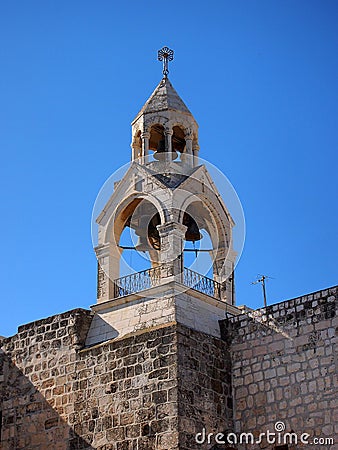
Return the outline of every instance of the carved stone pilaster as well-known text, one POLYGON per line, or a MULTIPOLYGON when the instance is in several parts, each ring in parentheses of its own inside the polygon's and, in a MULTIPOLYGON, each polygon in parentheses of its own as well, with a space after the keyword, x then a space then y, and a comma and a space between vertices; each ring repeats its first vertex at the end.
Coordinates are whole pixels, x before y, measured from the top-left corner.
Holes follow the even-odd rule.
POLYGON ((148 161, 149 149, 149 145, 150 133, 146 131, 145 131, 141 134, 142 144, 142 153, 143 163, 147 163, 148 161))
POLYGON ((179 278, 183 271, 183 250, 185 233, 187 229, 187 227, 180 223, 176 222, 169 222, 157 227, 160 236, 161 244, 160 261, 166 269, 162 277, 174 276, 179 278), (168 267, 173 268, 168 271, 168 267))
POLYGON ((168 128, 166 128, 165 131, 165 150, 166 148, 165 161, 167 162, 171 162, 173 158, 172 151, 173 151, 172 146, 172 140, 173 130, 168 128))

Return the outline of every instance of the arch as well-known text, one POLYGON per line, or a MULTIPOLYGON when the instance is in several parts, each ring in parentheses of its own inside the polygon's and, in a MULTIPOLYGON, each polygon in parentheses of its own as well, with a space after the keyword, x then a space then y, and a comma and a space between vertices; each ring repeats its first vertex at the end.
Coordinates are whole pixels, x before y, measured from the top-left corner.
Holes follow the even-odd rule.
POLYGON ((132 213, 140 203, 143 200, 150 202, 158 212, 160 216, 161 223, 164 223, 167 218, 168 214, 163 204, 155 197, 151 195, 144 196, 144 194, 140 193, 135 193, 122 200, 122 202, 116 207, 114 212, 110 218, 105 228, 104 239, 104 243, 113 243, 118 246, 119 239, 122 232, 125 224, 128 219, 132 213))
POLYGON ((205 198, 203 202, 201 198, 196 198, 191 200, 182 208, 179 220, 183 221, 185 211, 193 218, 197 224, 199 229, 205 229, 209 234, 211 238, 213 247, 215 249, 219 247, 227 234, 224 226, 223 226, 218 214, 209 202, 205 198))
POLYGON ((168 126, 169 119, 166 117, 159 114, 153 114, 155 115, 151 115, 144 118, 144 127, 143 125, 144 131, 150 131, 150 128, 154 125, 159 124, 157 125, 168 126))
POLYGON ((204 250, 212 249, 212 241, 210 233, 204 228, 200 228, 199 230, 202 235, 202 238, 198 245, 187 242, 185 245, 185 249, 189 251, 184 251, 184 267, 199 273, 209 278, 213 278, 214 274, 214 267, 213 254, 204 250), (200 252, 201 248, 204 251, 200 252))
POLYGON ((149 132, 150 132, 149 147, 149 149, 155 152, 156 152, 161 144, 161 140, 162 141, 164 146, 165 138, 165 131, 164 126, 158 123, 151 125, 149 132))
POLYGON ((172 152, 177 151, 181 153, 182 154, 185 150, 186 143, 185 138, 185 132, 184 128, 180 125, 174 125, 172 129, 173 133, 172 138, 172 152))
POLYGON ((136 252, 132 249, 123 248, 120 246, 135 247, 138 249, 138 254, 134 256, 133 261, 134 269, 130 272, 136 272, 147 269, 158 265, 159 261, 160 240, 156 226, 165 222, 166 217, 164 213, 165 210, 159 201, 154 197, 135 194, 130 196, 122 201, 115 210, 106 227, 105 234, 105 240, 109 247, 108 257, 109 259, 109 272, 112 282, 118 278, 127 274, 125 271, 127 267, 131 268, 130 264, 127 262, 128 258, 123 257, 125 251, 136 252), (124 233, 128 226, 130 229, 130 237, 124 233))
POLYGON ((232 237, 231 220, 227 212, 219 201, 214 193, 210 196, 199 193, 200 194, 190 195, 183 199, 179 211, 179 215, 178 219, 182 223, 184 217, 184 213, 188 213, 196 222, 200 231, 204 229, 210 237, 212 245, 210 255, 212 262, 213 279, 222 283, 225 278, 226 272, 228 265, 227 259, 230 254, 232 246, 232 237), (220 208, 214 206, 219 204, 220 208))

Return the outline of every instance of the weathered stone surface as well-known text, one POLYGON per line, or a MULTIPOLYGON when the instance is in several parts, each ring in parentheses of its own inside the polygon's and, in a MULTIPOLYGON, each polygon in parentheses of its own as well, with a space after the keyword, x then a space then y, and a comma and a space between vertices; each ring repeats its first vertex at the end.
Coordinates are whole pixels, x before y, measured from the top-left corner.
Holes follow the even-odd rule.
POLYGON ((187 444, 198 424, 205 420, 223 424, 223 413, 230 417, 232 412, 225 403, 220 409, 214 402, 214 395, 221 402, 229 393, 228 381, 221 380, 230 358, 224 359, 225 345, 220 340, 180 326, 170 326, 149 330, 124 339, 112 341, 88 348, 83 347, 92 316, 89 311, 77 310, 20 327, 18 334, 3 341, 3 350, 1 354, 1 391, 3 418, 2 449, 47 449, 57 441, 57 449, 80 448, 95 449, 104 448, 121 449, 125 448, 176 449, 182 440, 182 448, 194 448, 187 444), (56 330, 65 330, 66 343, 54 347, 53 342, 57 339, 56 330), (187 416, 193 427, 187 430, 179 425, 179 413, 184 421, 187 416), (204 396, 209 400, 198 399, 205 386, 209 389, 204 396), (192 414, 192 402, 196 403, 199 409, 192 414), (206 352, 201 352, 198 347, 202 342, 206 352), (179 388, 179 379, 183 381, 179 388))
POLYGON ((336 396, 334 349, 337 320, 333 298, 338 291, 334 288, 321 293, 282 303, 263 310, 221 321, 222 339, 176 324, 140 331, 131 336, 86 348, 84 344, 92 318, 90 311, 75 310, 20 327, 17 335, 2 341, 2 351, 0 355, 1 409, 3 415, 1 448, 5 450, 22 449, 108 449, 207 450, 211 445, 195 443, 195 435, 204 429, 214 435, 230 431, 258 433, 273 429, 275 422, 284 421, 287 431, 294 430, 297 434, 308 433, 313 437, 333 437, 335 420, 334 411, 336 396), (53 345, 62 330, 62 345, 53 345))
MULTIPOLYGON (((334 438, 332 427, 336 421, 334 408, 327 406, 336 402, 336 370, 334 358, 336 339, 334 331, 337 324, 337 287, 296 299, 280 303, 245 315, 241 315, 221 322, 221 329, 223 338, 231 348, 234 402, 236 413, 234 418, 236 432, 259 432, 274 431, 274 424, 278 421, 285 422, 286 431, 294 430, 299 436, 303 433, 308 433, 311 437, 334 438)), ((317 448, 338 448, 336 442, 336 446, 324 445, 317 448)), ((261 448, 258 444, 249 448, 256 449, 261 448)))

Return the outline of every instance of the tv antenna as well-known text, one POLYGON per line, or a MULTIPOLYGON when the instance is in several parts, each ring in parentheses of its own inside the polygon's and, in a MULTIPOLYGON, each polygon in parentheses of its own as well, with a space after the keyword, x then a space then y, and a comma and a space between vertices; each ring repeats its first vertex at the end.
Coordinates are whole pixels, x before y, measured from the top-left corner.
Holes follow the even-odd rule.
POLYGON ((266 289, 266 285, 265 281, 266 279, 270 279, 273 278, 265 275, 258 275, 256 280, 257 281, 250 283, 254 285, 259 284, 263 285, 262 286, 263 293, 264 307, 267 307, 267 302, 266 289))

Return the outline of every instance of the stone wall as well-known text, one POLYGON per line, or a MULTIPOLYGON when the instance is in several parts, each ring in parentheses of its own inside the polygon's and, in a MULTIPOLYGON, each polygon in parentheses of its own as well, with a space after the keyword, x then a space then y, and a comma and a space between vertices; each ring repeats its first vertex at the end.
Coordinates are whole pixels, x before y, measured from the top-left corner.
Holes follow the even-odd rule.
POLYGON ((45 449, 49 448, 66 449, 68 444, 75 436, 74 432, 65 419, 71 410, 75 395, 70 379, 69 367, 75 364, 77 350, 83 346, 92 318, 91 312, 84 310, 79 309, 38 321, 19 327, 17 334, 11 338, 4 339, 1 344, 3 348, 0 352, 0 409, 2 413, 1 442, 1 449, 5 450, 24 449, 45 449))
POLYGON ((206 443, 202 444, 196 443, 196 434, 206 429, 213 433, 231 431, 233 430, 233 422, 230 356, 226 343, 215 337, 179 325, 177 342, 178 348, 178 396, 179 418, 179 436, 180 450, 209 450, 211 446, 206 443))
POLYGON ((1 449, 5 450, 22 449, 46 450, 47 448, 61 450, 71 449, 130 450, 171 450, 195 448, 194 436, 204 424, 223 429, 228 427, 232 411, 229 402, 229 359, 225 354, 225 343, 218 339, 173 323, 138 332, 124 338, 110 341, 86 348, 84 343, 93 315, 87 310, 75 310, 20 327, 18 334, 3 341, 1 357, 1 409, 3 416, 1 449))
MULTIPOLYGON (((78 309, 20 327, 17 335, 3 340, 0 361, 1 400, 0 409, 2 413, 1 450, 87 449, 117 450, 209 450, 215 442, 195 443, 196 433, 205 433, 251 432, 256 436, 269 430, 273 433, 276 421, 285 422, 286 432, 307 433, 312 437, 331 438, 337 433, 336 384, 336 368, 334 359, 337 287, 220 321, 222 339, 172 322, 137 331, 129 335, 89 347, 84 346, 94 316, 90 311, 78 309)), ((275 447, 264 443, 249 448, 256 449, 275 447)), ((333 449, 338 447, 320 444, 314 448, 333 449)), ((245 445, 233 445, 239 450, 245 449, 245 445)))
POLYGON ((2 395, 3 402, 1 406, 3 417, 2 450, 25 449, 82 449, 121 450, 128 449, 177 448, 177 396, 176 331, 172 326, 89 348, 82 348, 92 317, 89 311, 77 310, 20 327, 17 335, 4 341, 1 357, 2 395))
MULTIPOLYGON (((277 421, 284 422, 287 431, 292 431, 298 434, 309 433, 311 441, 314 437, 336 438, 338 430, 337 388, 336 379, 337 370, 335 354, 337 318, 336 312, 338 289, 335 287, 281 303, 221 322, 222 336, 231 345, 235 428, 237 432, 253 432, 257 437, 260 432, 275 431, 274 426, 277 421)), ((332 449, 338 447, 337 437, 335 445, 319 445, 314 448, 332 449)), ((263 444, 249 447, 253 448, 271 448, 271 444, 263 444)))

